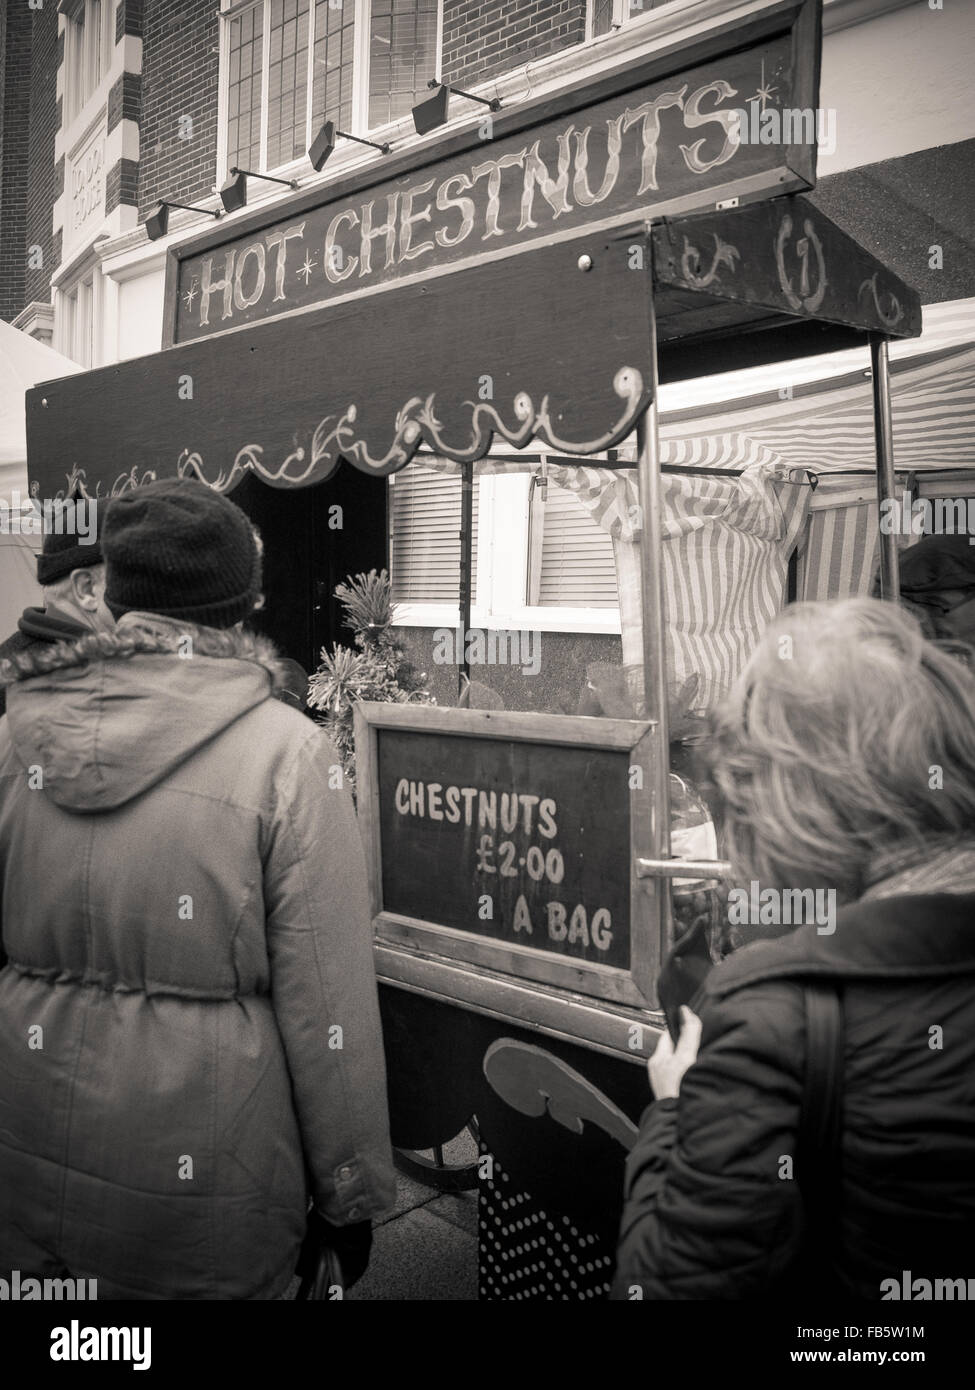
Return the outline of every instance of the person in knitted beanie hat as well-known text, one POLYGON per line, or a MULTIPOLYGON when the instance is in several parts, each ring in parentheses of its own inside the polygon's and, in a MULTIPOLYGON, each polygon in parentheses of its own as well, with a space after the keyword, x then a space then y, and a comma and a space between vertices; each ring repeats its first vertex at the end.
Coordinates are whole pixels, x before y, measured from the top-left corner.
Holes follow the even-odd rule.
MULTIPOLYGON (((0 644, 0 662, 62 641, 74 641, 88 633, 111 631, 116 621, 104 602, 105 569, 100 541, 100 531, 109 506, 105 500, 71 497, 46 503, 39 508, 43 521, 43 542, 36 563, 43 604, 25 608, 12 635, 0 644)), ((0 683, 0 717, 6 712, 6 687, 0 683)))
MULTIPOLYGON (((101 1299, 277 1300, 297 1277, 310 1289, 356 1282, 368 1265, 374 1221, 396 1201, 364 842, 337 751, 321 727, 275 696, 287 677, 273 642, 244 623, 261 598, 260 538, 239 506, 197 481, 167 480, 124 492, 109 505, 101 535, 114 628, 15 657, 0 672, 9 682, 7 714, 0 722, 0 873, 4 907, 0 970, 0 1268, 91 1279, 101 1299), (55 1021, 27 1063, 24 1043, 37 1019, 55 1021)), ((301 695, 308 683, 300 670, 289 683, 301 695)))
POLYGON ((262 576, 260 546, 252 523, 236 504, 198 481, 168 478, 121 494, 113 502, 101 539, 107 567, 106 604, 116 619, 131 611, 146 612, 217 629, 231 628, 250 615, 260 601, 262 576))

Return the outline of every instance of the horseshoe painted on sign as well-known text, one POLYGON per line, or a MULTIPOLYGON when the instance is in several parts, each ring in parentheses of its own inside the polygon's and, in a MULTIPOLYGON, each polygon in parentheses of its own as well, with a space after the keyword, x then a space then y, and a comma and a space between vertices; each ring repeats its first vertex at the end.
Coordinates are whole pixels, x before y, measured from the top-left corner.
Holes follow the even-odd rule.
POLYGON ((858 297, 862 297, 868 289, 872 294, 875 310, 879 318, 885 327, 892 328, 900 321, 903 316, 904 311, 897 296, 891 291, 887 292, 889 296, 889 307, 886 311, 881 303, 880 294, 878 290, 877 283, 879 272, 875 272, 873 276, 863 281, 859 288, 858 297))
POLYGON ((715 251, 711 265, 706 273, 700 275, 699 270, 702 260, 700 251, 689 240, 685 234, 683 252, 681 260, 681 273, 686 282, 695 289, 701 289, 712 283, 716 278, 720 266, 725 265, 733 272, 735 268, 735 261, 740 258, 740 253, 734 246, 727 243, 716 233, 711 233, 715 243, 715 251), (692 264, 697 268, 692 270, 692 264))
POLYGON ((792 235, 793 223, 792 216, 787 214, 780 225, 775 246, 776 264, 781 287, 791 307, 811 313, 815 312, 823 302, 828 284, 822 244, 809 218, 803 220, 803 236, 796 242, 796 250, 802 262, 800 276, 799 293, 795 291, 785 266, 785 247, 792 235), (810 245, 814 251, 817 263, 816 292, 809 293, 809 270, 808 257, 810 245))

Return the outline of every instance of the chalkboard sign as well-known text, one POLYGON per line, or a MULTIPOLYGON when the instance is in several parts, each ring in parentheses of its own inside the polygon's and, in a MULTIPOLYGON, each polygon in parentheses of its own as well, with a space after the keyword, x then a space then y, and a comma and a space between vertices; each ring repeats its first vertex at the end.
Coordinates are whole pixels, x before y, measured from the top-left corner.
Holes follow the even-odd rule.
POLYGON ((653 724, 648 722, 396 706, 376 703, 358 707, 356 736, 360 818, 366 839, 375 927, 380 939, 511 975, 621 1003, 649 1005, 656 960, 656 906, 652 888, 634 878, 633 860, 648 842, 653 724))

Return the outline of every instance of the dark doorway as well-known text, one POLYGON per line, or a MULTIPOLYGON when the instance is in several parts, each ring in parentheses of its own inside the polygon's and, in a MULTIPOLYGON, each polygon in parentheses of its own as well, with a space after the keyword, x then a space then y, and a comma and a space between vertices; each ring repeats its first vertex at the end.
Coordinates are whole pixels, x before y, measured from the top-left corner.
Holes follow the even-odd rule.
POLYGON ((270 637, 282 654, 299 662, 309 674, 319 665, 321 648, 350 637, 342 629, 340 604, 334 599, 334 587, 350 574, 388 566, 387 480, 366 475, 343 462, 329 480, 308 488, 273 488, 248 475, 230 495, 260 529, 264 545, 264 608, 252 618, 253 626, 270 637))

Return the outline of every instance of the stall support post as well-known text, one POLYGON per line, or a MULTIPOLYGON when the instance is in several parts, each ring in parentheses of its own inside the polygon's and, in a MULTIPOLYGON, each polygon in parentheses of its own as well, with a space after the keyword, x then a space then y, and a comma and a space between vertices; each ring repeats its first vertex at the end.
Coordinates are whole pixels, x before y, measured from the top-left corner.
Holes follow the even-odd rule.
MULTIPOLYGON (((894 470, 888 348, 887 340, 879 334, 870 334, 871 369, 879 517, 884 515, 883 505, 886 500, 896 498, 896 479, 894 470)), ((880 574, 881 598, 897 601, 900 596, 898 553, 895 534, 879 526, 880 574)))
POLYGON ((463 634, 461 657, 458 667, 458 696, 462 696, 470 681, 470 672, 468 656, 468 637, 471 621, 472 572, 473 568, 472 553, 474 462, 462 462, 462 494, 460 544, 460 586, 459 601, 461 629, 463 634))
MULTIPOLYGON (((646 715, 657 721, 656 755, 650 773, 652 780, 652 857, 660 861, 670 858, 669 750, 669 727, 665 621, 662 575, 662 500, 658 408, 657 345, 654 307, 651 287, 650 320, 651 344, 651 404, 636 426, 638 453, 637 472, 642 534, 640 561, 642 605, 642 650, 646 715)), ((670 885, 657 877, 655 884, 660 910, 662 957, 673 944, 670 885)))

